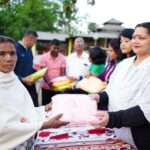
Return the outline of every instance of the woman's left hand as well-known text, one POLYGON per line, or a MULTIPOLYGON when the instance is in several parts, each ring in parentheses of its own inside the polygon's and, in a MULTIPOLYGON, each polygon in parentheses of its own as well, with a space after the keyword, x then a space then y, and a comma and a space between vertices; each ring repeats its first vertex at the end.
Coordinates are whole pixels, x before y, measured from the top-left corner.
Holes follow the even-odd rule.
POLYGON ((109 121, 109 115, 107 111, 97 111, 96 116, 98 120, 96 121, 91 122, 92 125, 95 126, 99 126, 106 127, 108 125, 109 121))

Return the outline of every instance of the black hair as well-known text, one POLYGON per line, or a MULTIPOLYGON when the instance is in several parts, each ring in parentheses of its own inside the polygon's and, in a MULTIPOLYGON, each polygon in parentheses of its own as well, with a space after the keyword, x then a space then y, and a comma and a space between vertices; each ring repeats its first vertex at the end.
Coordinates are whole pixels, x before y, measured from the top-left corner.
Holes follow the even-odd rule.
POLYGON ((112 47, 114 51, 118 56, 117 61, 120 61, 121 53, 120 48, 120 44, 119 39, 111 39, 109 43, 108 44, 112 47))
POLYGON ((127 29, 122 30, 119 36, 119 40, 121 37, 121 36, 128 37, 126 38, 132 39, 132 36, 134 32, 134 29, 130 28, 125 28, 127 29))
POLYGON ((38 37, 38 35, 36 31, 32 30, 27 30, 29 31, 26 31, 23 37, 27 36, 31 36, 30 35, 34 37, 38 37))
POLYGON ((148 31, 149 36, 150 34, 150 22, 145 22, 143 23, 137 24, 135 28, 140 27, 146 28, 148 31))
POLYGON ((119 55, 120 48, 120 44, 118 39, 111 39, 108 44, 109 45, 112 47, 115 52, 115 53, 119 55))
MULTIPOLYGON (((125 28, 127 29, 122 30, 119 36, 119 41, 120 43, 121 36, 128 38, 131 40, 132 38, 133 32, 134 34, 134 29, 130 28, 125 28)), ((119 62, 120 61, 128 57, 127 56, 126 54, 122 54, 120 50, 119 62)), ((137 55, 133 52, 133 49, 130 53, 130 57, 135 56, 133 55, 137 55)))
POLYGON ((56 39, 53 39, 50 44, 51 45, 61 46, 60 45, 60 41, 56 39))
POLYGON ((42 54, 47 51, 47 46, 42 44, 37 43, 36 48, 38 54, 42 54))
POLYGON ((90 49, 89 50, 89 56, 92 61, 93 64, 105 64, 106 58, 107 56, 105 50, 104 50, 97 46, 94 47, 90 49))
POLYGON ((16 45, 13 39, 9 37, 1 35, 0 36, 0 43, 7 43, 8 42, 13 44, 16 49, 16 45))

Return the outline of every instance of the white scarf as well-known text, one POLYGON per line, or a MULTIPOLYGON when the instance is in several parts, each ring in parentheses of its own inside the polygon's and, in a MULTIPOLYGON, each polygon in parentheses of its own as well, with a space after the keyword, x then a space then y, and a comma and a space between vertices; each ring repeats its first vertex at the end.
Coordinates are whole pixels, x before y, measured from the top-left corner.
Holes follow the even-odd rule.
POLYGON ((41 127, 43 123, 45 118, 45 114, 44 107, 40 107, 36 109, 35 108, 28 92, 22 84, 18 79, 18 78, 13 72, 9 73, 4 73, 0 72, 0 149, 11 149, 22 143, 28 139, 36 133, 41 127), (19 120, 22 118, 27 118, 28 122, 23 123, 19 120))
POLYGON ((145 116, 150 123, 150 57, 149 57, 142 62, 142 63, 135 67, 134 64, 135 57, 133 57, 128 59, 127 59, 120 63, 115 70, 106 89, 107 92, 109 96, 109 110, 111 111, 115 111, 123 109, 125 109, 138 105, 140 106, 145 116))
MULTIPOLYGON (((139 105, 145 116, 148 121, 150 122, 150 56, 146 59, 140 64, 138 66, 134 66, 134 64, 135 56, 131 58, 127 59, 120 63, 118 65, 112 75, 110 79, 110 81, 106 89, 107 94, 108 92, 109 98, 109 111, 115 111, 127 109, 137 105, 139 105)), ((125 127, 118 129, 114 129, 117 136, 119 138, 135 146, 132 137, 130 128, 126 128, 125 127)))

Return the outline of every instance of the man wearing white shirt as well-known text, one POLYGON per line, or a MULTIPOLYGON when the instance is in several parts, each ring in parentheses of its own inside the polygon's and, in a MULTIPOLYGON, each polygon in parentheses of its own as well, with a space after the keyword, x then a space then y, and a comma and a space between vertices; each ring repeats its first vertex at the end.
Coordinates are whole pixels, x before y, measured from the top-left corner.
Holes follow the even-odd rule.
POLYGON ((74 52, 71 54, 67 56, 67 67, 66 72, 67 76, 74 80, 78 80, 82 78, 82 77, 88 73, 90 64, 89 60, 89 56, 88 53, 84 52, 85 44, 83 38, 79 37, 77 37, 74 42, 74 52))

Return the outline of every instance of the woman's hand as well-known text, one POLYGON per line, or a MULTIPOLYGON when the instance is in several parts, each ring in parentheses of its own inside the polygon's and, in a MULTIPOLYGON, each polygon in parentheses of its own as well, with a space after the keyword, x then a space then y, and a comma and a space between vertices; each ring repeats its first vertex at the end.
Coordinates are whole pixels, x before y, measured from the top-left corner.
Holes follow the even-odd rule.
POLYGON ((51 110, 52 108, 52 102, 48 103, 50 104, 45 105, 45 111, 47 112, 51 110))
POLYGON ((60 119, 63 115, 64 114, 59 114, 53 117, 49 120, 45 122, 44 123, 41 128, 41 129, 54 128, 59 128, 59 127, 67 125, 69 122, 63 121, 60 120, 60 119))
POLYGON ((98 104, 100 100, 100 95, 98 94, 89 94, 89 95, 91 99, 96 101, 98 104))
POLYGON ((108 125, 109 121, 109 115, 107 111, 97 111, 96 116, 98 120, 96 121, 91 122, 92 125, 98 127, 99 126, 106 127, 108 125))

